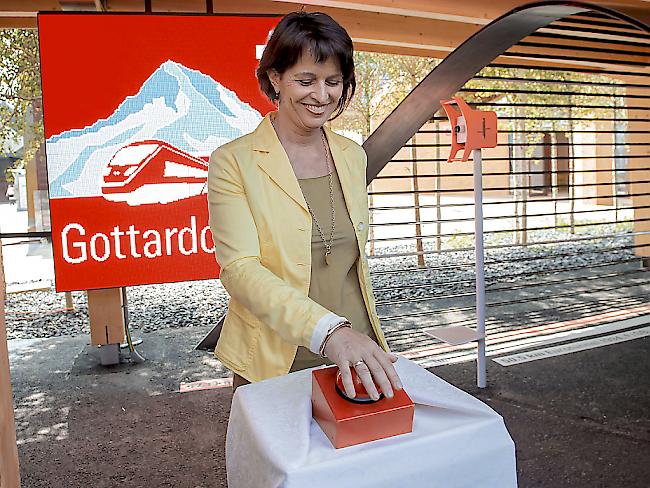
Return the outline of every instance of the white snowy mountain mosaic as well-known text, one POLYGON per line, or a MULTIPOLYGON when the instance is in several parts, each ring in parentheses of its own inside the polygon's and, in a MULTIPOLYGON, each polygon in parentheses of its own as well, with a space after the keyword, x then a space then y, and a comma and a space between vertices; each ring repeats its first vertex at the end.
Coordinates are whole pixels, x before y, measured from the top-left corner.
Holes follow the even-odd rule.
POLYGON ((240 100, 234 91, 230 90, 209 76, 168 59, 144 83, 136 95, 127 97, 110 116, 82 129, 72 129, 46 139, 46 146, 51 198, 95 196, 102 195, 103 176, 109 162, 120 149, 130 144, 145 141, 161 141, 197 159, 204 158, 221 145, 254 130, 262 119, 259 112, 240 100))

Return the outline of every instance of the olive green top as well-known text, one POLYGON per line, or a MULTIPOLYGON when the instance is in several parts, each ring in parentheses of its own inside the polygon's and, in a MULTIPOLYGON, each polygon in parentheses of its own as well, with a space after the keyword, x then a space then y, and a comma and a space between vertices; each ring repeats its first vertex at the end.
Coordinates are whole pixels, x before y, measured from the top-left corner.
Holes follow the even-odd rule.
MULTIPOLYGON (((377 342, 376 336, 371 325, 361 291, 357 271, 357 263, 359 252, 355 231, 346 206, 340 182, 333 168, 333 195, 335 214, 334 234, 329 264, 325 263, 325 246, 315 222, 312 222, 311 273, 309 297, 332 312, 349 320, 354 329, 367 335, 377 342)), ((329 242, 332 226, 329 180, 329 175, 325 176, 298 180, 303 194, 320 225, 326 240, 329 242)), ((307 348, 299 346, 291 371, 296 371, 332 362, 313 353, 307 348)))

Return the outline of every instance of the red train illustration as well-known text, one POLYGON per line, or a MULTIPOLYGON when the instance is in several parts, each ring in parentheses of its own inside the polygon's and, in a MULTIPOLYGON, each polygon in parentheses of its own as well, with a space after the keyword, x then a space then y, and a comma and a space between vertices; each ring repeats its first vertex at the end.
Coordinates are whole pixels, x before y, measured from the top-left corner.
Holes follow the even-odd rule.
POLYGON ((163 204, 188 198, 207 192, 208 157, 199 157, 191 155, 163 141, 157 140, 145 140, 128 144, 117 151, 105 167, 102 178, 102 194, 106 200, 125 202, 133 206, 148 204, 163 204))

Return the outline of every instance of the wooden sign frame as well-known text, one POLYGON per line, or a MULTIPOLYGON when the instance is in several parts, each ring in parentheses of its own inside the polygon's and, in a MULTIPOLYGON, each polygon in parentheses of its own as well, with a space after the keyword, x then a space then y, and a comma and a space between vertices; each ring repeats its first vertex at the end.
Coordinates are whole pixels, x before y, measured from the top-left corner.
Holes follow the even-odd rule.
POLYGON ((13 395, 10 377, 10 372, 6 331, 5 326, 5 308, 6 288, 2 260, 2 247, 0 242, 0 362, 0 479, 0 488, 20 488, 19 464, 16 440, 16 431, 13 404, 13 395))

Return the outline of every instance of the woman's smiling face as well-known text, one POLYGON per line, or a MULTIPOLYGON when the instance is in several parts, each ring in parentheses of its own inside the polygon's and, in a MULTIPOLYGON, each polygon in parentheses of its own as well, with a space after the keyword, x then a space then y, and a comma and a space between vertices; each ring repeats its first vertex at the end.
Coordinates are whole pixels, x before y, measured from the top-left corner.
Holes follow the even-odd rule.
POLYGON ((309 131, 320 128, 332 115, 337 107, 343 91, 343 83, 342 74, 337 62, 332 57, 318 64, 308 52, 304 52, 299 61, 294 65, 281 74, 273 71, 268 73, 270 79, 274 87, 280 94, 280 100, 278 108, 278 115, 290 122, 303 131, 309 131))

